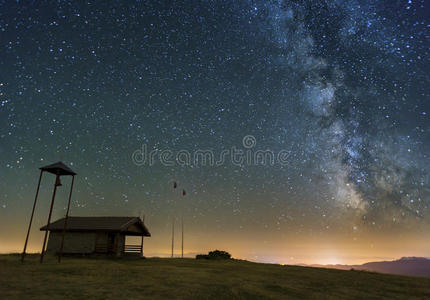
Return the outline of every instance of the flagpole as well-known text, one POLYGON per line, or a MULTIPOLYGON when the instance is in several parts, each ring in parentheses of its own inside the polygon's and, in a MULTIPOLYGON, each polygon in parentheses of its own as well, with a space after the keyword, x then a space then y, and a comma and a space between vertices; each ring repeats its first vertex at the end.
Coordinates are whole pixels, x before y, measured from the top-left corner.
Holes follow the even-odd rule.
MULTIPOLYGON (((181 211, 181 222, 182 232, 181 236, 182 234, 181 251, 181 258, 183 258, 184 241, 184 229, 183 216, 183 212, 184 204, 182 200, 181 211)), ((186 191, 184 190, 182 191, 183 201, 185 196, 186 195, 186 191)))
POLYGON ((182 229, 182 236, 181 251, 181 258, 183 258, 184 238, 184 230, 183 217, 183 213, 181 217, 182 229))
POLYGON ((172 224, 172 237, 171 252, 171 256, 173 259, 174 255, 174 223, 175 221, 173 217, 172 224))
MULTIPOLYGON (((172 224, 172 229, 171 246, 171 256, 173 259, 174 255, 174 234, 175 216, 175 209, 173 209, 172 224)), ((174 192, 176 191, 177 185, 176 180, 175 182, 174 180, 173 185, 174 192)), ((174 199, 176 197, 173 197, 173 201, 174 199)))

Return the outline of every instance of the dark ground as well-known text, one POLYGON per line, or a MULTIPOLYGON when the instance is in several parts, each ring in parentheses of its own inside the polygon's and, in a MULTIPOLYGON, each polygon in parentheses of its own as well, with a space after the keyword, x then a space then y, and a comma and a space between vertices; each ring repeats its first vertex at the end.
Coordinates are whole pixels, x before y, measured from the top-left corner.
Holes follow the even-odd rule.
POLYGON ((48 257, 43 265, 39 265, 38 256, 28 255, 23 265, 19 260, 19 255, 0 255, 0 299, 170 299, 174 298, 185 299, 355 299, 430 299, 430 279, 423 278, 373 273, 362 271, 347 271, 304 267, 254 263, 234 260, 226 261, 157 258, 139 259, 64 258, 60 265, 54 257, 48 257))

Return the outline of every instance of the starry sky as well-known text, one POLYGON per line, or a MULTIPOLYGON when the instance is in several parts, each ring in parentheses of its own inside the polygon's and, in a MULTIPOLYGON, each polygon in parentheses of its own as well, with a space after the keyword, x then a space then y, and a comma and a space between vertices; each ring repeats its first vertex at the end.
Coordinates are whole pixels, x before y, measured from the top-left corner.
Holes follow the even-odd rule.
MULTIPOLYGON (((145 239, 145 255, 166 256, 170 254, 170 239, 172 220, 179 226, 181 214, 185 223, 185 255, 190 256, 216 249, 227 250, 235 257, 265 262, 290 263, 354 263, 405 256, 430 256, 430 104, 429 53, 430 5, 423 0, 277 1, 266 0, 208 1, 14 1, 2 0, 0 4, 0 252, 21 252, 34 197, 40 167, 61 160, 77 172, 71 210, 74 216, 142 215, 153 237, 145 239), (144 144, 148 151, 185 151, 210 150, 218 156, 224 149, 263 150, 287 153, 287 163, 238 164, 228 160, 219 165, 179 164, 136 164, 132 157, 144 144), (242 141, 246 135, 254 138, 252 148, 246 148, 242 141), (178 181, 178 190, 172 190, 173 181, 178 181), (183 198, 180 193, 183 188, 188 192, 183 198)), ((37 229, 46 223, 54 176, 44 175, 29 246, 30 251, 40 251, 42 237, 37 229)), ((56 199, 53 220, 64 216, 70 178, 64 177, 56 199)))

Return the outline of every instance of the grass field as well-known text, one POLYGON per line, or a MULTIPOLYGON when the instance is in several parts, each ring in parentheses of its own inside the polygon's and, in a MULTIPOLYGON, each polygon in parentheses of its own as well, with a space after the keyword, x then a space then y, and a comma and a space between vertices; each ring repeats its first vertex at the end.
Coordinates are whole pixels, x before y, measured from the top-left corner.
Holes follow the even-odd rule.
POLYGON ((372 273, 360 271, 349 271, 253 263, 244 261, 209 261, 205 260, 157 258, 145 259, 113 259, 63 258, 61 265, 52 257, 48 257, 42 266, 38 261, 38 256, 29 255, 23 265, 19 260, 19 255, 0 255, 0 299, 170 299, 174 298, 185 299, 366 299, 430 299, 430 279, 372 273))

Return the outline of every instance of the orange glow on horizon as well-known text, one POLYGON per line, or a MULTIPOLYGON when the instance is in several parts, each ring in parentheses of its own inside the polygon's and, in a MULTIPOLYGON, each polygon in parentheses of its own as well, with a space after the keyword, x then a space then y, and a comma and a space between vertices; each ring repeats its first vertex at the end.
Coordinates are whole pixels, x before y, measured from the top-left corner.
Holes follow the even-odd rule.
MULTIPOLYGON (((430 251, 430 245, 426 241, 415 239, 406 239, 401 242, 387 238, 380 237, 377 244, 374 240, 372 244, 365 240, 361 242, 352 242, 345 238, 339 238, 335 241, 333 240, 329 243, 325 243, 321 240, 298 238, 295 242, 291 239, 288 245, 282 245, 274 241, 270 242, 270 247, 265 248, 257 241, 252 241, 248 239, 226 238, 222 240, 203 240, 199 238, 194 239, 191 234, 185 239, 184 256, 190 257, 216 249, 225 250, 231 253, 234 258, 243 259, 257 262, 287 264, 319 264, 323 265, 334 264, 360 264, 373 261, 392 260, 398 259, 404 256, 420 256, 425 257, 430 251)), ((154 236, 144 240, 144 255, 148 257, 170 257, 170 242, 169 235, 154 236)), ((24 241, 22 235, 20 240, 14 235, 9 235, 12 239, 2 239, 0 246, 0 253, 21 253, 24 241)), ((34 232, 30 239, 28 253, 39 253, 43 236, 40 233, 34 232)), ((180 258, 180 239, 175 245, 175 256, 180 258)))

